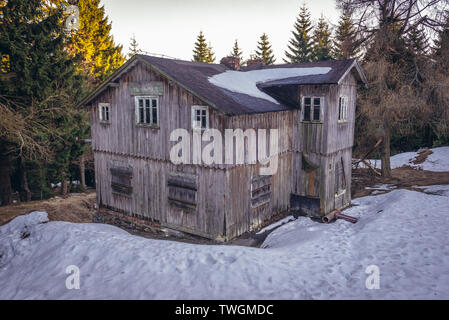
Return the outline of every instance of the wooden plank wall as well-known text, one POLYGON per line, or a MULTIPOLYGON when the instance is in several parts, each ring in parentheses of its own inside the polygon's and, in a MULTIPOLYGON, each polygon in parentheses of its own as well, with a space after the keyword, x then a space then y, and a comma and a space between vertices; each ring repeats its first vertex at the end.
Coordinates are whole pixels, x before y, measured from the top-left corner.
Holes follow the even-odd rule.
POLYGON ((120 78, 118 87, 109 88, 93 102, 91 110, 92 137, 95 158, 98 200, 102 204, 143 218, 156 220, 171 227, 213 238, 232 238, 258 226, 279 212, 289 210, 290 193, 306 196, 321 197, 322 201, 321 215, 335 208, 336 203, 350 203, 351 150, 353 139, 355 104, 355 79, 350 73, 341 85, 315 86, 300 86, 299 95, 324 96, 324 118, 321 124, 300 123, 301 110, 296 110, 250 115, 228 116, 210 107, 210 127, 220 130, 224 139, 224 129, 275 128, 280 130, 279 167, 272 179, 272 197, 270 203, 251 208, 251 177, 259 174, 260 164, 230 165, 173 165, 169 160, 170 149, 176 142, 169 142, 170 133, 175 129, 184 128, 191 132, 191 105, 206 105, 189 93, 156 73, 147 66, 138 64, 120 78), (163 83, 164 93, 160 98, 160 128, 140 127, 136 125, 134 99, 129 90, 131 83, 145 83, 158 80, 163 83), (198 207, 195 213, 188 213, 168 203, 167 176, 176 171, 198 175, 198 207), (129 197, 112 194, 110 168, 113 161, 126 163, 133 167, 133 195, 129 197), (340 158, 344 159, 346 176, 348 181, 347 192, 342 199, 335 199, 334 184, 335 174, 333 170, 340 158), (345 124, 338 124, 338 96, 345 94, 349 99, 349 121, 345 124), (97 106, 99 102, 110 102, 110 124, 100 124, 97 106), (311 175, 302 170, 302 154, 321 167, 311 175))
POLYGON ((214 239, 221 236, 224 232, 224 214, 227 206, 225 202, 226 175, 224 170, 205 168, 198 166, 177 166, 168 162, 156 161, 145 158, 138 158, 97 151, 94 155, 96 172, 97 188, 97 195, 99 204, 114 208, 129 214, 176 227, 183 227, 188 231, 214 239), (171 172, 191 173, 198 176, 198 210, 194 214, 168 204, 168 192, 167 179, 171 172), (131 181, 133 189, 132 197, 112 193, 110 168, 115 164, 124 163, 133 168, 133 177, 131 181))

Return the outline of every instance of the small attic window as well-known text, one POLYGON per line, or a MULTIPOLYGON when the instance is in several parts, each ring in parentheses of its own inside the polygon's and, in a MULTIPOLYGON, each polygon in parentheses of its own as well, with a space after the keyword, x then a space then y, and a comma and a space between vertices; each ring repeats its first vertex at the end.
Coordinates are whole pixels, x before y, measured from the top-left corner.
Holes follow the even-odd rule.
POLYGON ((110 104, 108 103, 99 103, 99 118, 102 123, 110 123, 110 104))
POLYGON ((323 98, 321 97, 303 97, 303 121, 306 122, 321 122, 321 118, 322 118, 321 114, 322 112, 323 98))

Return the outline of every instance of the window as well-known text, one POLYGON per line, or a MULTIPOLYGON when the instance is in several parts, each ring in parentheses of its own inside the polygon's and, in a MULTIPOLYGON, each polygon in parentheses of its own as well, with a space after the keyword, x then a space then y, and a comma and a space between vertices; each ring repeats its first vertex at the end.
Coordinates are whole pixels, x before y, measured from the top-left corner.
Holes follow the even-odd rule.
POLYGON ((321 110, 323 98, 319 97, 303 97, 303 121, 309 121, 320 122, 321 120, 321 110))
POLYGON ((111 175, 111 183, 112 193, 116 194, 128 196, 132 195, 133 188, 131 182, 133 176, 132 167, 123 165, 124 166, 115 166, 110 169, 111 175))
POLYGON ((155 127, 159 125, 159 108, 158 97, 135 96, 136 110, 136 120, 137 124, 142 125, 155 126, 155 127))
POLYGON ((272 176, 259 175, 252 177, 251 182, 251 207, 257 207, 270 202, 271 194, 272 176))
POLYGON ((198 179, 197 175, 187 173, 175 172, 169 174, 167 181, 168 191, 168 203, 173 206, 187 211, 188 212, 196 211, 197 205, 197 199, 198 179))
POLYGON ((195 129, 205 129, 209 128, 209 111, 207 106, 192 106, 192 128, 195 129))
POLYGON ((343 159, 341 158, 336 162, 335 167, 335 194, 340 194, 345 192, 346 188, 346 179, 344 170, 344 166, 343 159))
POLYGON ((348 117, 347 119, 347 101, 346 97, 340 97, 339 100, 338 119, 339 122, 343 122, 347 121, 348 117))
POLYGON ((110 122, 110 104, 108 103, 100 103, 99 106, 99 117, 101 122, 108 123, 110 122))

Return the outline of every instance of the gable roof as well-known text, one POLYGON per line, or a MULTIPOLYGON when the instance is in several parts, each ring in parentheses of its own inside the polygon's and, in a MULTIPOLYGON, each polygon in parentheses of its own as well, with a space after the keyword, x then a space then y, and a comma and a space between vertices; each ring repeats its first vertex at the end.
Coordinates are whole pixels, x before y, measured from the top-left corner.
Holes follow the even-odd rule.
MULTIPOLYGON (((162 58, 144 55, 136 55, 130 59, 110 77, 90 94, 77 104, 80 106, 87 105, 105 89, 119 79, 121 75, 139 62, 143 63, 170 80, 174 82, 210 106, 227 114, 245 114, 269 112, 286 110, 290 108, 283 103, 276 103, 274 99, 269 100, 256 96, 239 92, 234 92, 211 83, 210 78, 231 70, 223 64, 210 64, 162 58)), ((292 64, 244 67, 241 71, 231 71, 242 73, 250 71, 286 68, 306 68, 327 67, 331 70, 325 74, 318 74, 277 79, 256 84, 261 89, 272 86, 318 84, 337 84, 349 72, 354 72, 359 82, 367 84, 362 70, 356 60, 347 60, 292 64)))

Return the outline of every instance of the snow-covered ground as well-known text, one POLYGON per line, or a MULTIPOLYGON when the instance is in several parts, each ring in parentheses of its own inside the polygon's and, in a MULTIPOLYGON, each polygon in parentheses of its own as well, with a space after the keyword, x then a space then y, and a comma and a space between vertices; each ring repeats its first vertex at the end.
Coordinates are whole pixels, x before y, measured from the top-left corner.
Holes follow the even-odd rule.
MULTIPOLYGON (((398 154, 390 158, 391 168, 397 168, 401 167, 405 165, 425 170, 430 171, 440 172, 449 171, 449 147, 440 147, 438 148, 430 149, 433 153, 427 157, 427 159, 421 164, 416 164, 416 165, 412 163, 419 154, 420 150, 416 152, 407 152, 398 154)), ((377 168, 381 167, 381 160, 368 160, 371 164, 377 168)), ((361 167, 366 167, 362 162, 358 165, 361 167)))
POLYGON ((282 226, 271 233, 260 249, 225 245, 197 245, 141 238, 112 226, 97 224, 79 224, 63 222, 47 222, 47 213, 37 212, 16 218, 8 224, 0 227, 0 299, 144 299, 397 299, 449 299, 449 186, 438 186, 439 195, 406 190, 394 190, 386 194, 361 198, 354 201, 357 205, 344 212, 360 219, 357 224, 352 224, 342 220, 329 224, 320 224, 303 217, 282 226), (66 267, 76 265, 80 272, 80 289, 66 289, 66 267), (377 265, 380 273, 380 289, 368 290, 365 285, 368 275, 365 270, 371 265, 377 265))

